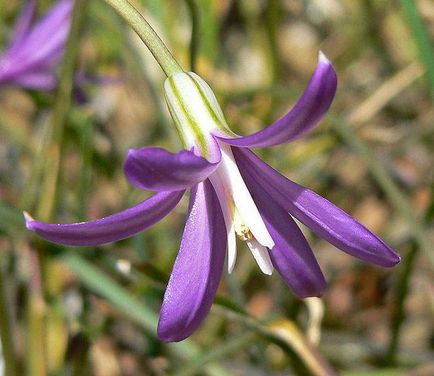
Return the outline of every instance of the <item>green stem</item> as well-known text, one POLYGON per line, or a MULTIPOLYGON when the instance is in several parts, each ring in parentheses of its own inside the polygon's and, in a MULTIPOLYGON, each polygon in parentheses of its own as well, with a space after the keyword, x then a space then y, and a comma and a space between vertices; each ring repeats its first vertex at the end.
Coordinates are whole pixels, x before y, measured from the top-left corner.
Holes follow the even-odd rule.
POLYGON ((397 294, 395 308, 391 321, 391 335, 386 355, 386 363, 388 366, 392 366, 396 364, 396 358, 398 347, 401 326, 405 318, 405 303, 409 290, 409 285, 413 269, 414 271, 415 262, 418 250, 415 244, 413 242, 412 248, 403 261, 402 269, 399 277, 397 289, 397 294))
POLYGON ((400 0, 401 6, 413 34, 416 46, 419 52, 420 58, 426 68, 427 80, 430 87, 431 96, 434 100, 434 48, 428 32, 419 13, 414 0, 400 0))
POLYGON ((199 40, 200 30, 200 23, 199 10, 195 0, 185 0, 189 10, 192 24, 190 44, 190 67, 191 71, 196 71, 196 65, 199 48, 199 44, 200 38, 199 40))
POLYGON ((56 99, 51 117, 46 159, 41 196, 37 211, 37 217, 42 220, 49 221, 54 209, 56 202, 56 194, 61 162, 61 149, 63 141, 64 130, 66 121, 71 104, 71 97, 73 86, 74 73, 78 51, 79 33, 84 17, 84 10, 87 0, 79 0, 75 3, 70 32, 63 59, 60 67, 59 82, 56 99))
POLYGON ((279 26, 281 22, 282 15, 282 11, 281 7, 280 0, 268 0, 267 6, 265 12, 265 27, 267 31, 266 35, 267 35, 271 59, 270 60, 272 71, 273 79, 273 83, 277 81, 280 76, 281 71, 280 58, 278 43, 278 34, 279 26))
POLYGON ((164 43, 149 24, 143 16, 139 13, 137 9, 126 0, 105 0, 108 4, 112 6, 117 13, 130 25, 146 45, 165 73, 169 77, 174 74, 183 71, 164 43))
POLYGON ((80 221, 84 221, 86 214, 88 199, 88 193, 90 189, 92 172, 91 166, 92 164, 92 138, 93 132, 92 119, 88 118, 87 119, 83 119, 80 131, 81 142, 81 163, 79 183, 79 190, 78 201, 80 202, 78 212, 78 217, 80 221))
POLYGON ((10 305, 7 298, 7 294, 6 277, 3 265, 0 264, 0 337, 2 348, 1 346, 5 367, 5 375, 12 376, 18 376, 15 349, 15 345, 12 332, 13 328, 10 309, 10 305))
POLYGON ((45 376, 48 374, 47 369, 47 354, 45 330, 46 305, 43 296, 41 274, 40 256, 35 249, 31 248, 28 253, 27 261, 29 266, 29 270, 28 293, 26 305, 26 334, 27 338, 26 350, 27 374, 32 375, 45 376))
MULTIPOLYGON (((73 11, 69 35, 60 67, 58 89, 49 125, 48 136, 42 142, 47 148, 42 174, 42 186, 39 200, 36 211, 37 217, 45 221, 49 221, 55 209, 58 195, 58 184, 60 172, 62 148, 65 124, 71 105, 71 96, 73 87, 74 73, 78 52, 79 34, 84 18, 87 0, 76 0, 73 11)), ((62 282, 60 275, 51 275, 50 270, 53 265, 47 257, 42 243, 38 242, 32 252, 32 273, 29 283, 29 295, 27 303, 27 322, 28 330, 27 334, 28 354, 28 373, 32 375, 47 375, 52 352, 48 347, 47 339, 49 335, 49 328, 46 324, 47 312, 43 293, 48 290, 48 286, 60 286, 62 282)))

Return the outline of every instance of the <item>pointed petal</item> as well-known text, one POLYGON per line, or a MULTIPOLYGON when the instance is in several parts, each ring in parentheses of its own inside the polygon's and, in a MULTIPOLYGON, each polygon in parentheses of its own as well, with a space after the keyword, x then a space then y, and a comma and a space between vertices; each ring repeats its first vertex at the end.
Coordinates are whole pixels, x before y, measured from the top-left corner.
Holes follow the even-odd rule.
POLYGON ((183 191, 177 192, 162 192, 155 195, 133 207, 113 215, 100 219, 92 221, 70 224, 50 224, 34 220, 31 216, 26 215, 26 225, 29 230, 34 231, 39 235, 45 239, 59 244, 79 246, 88 246, 102 244, 127 238, 137 233, 145 230, 159 221, 167 215, 177 204, 183 195, 183 191))
POLYGON ((275 245, 269 252, 273 265, 282 277, 287 285, 296 294, 301 297, 318 296, 322 295, 326 287, 326 282, 318 264, 312 251, 300 229, 291 217, 283 208, 278 205, 256 179, 250 168, 242 163, 240 163, 240 170, 257 205, 275 243, 275 245))
POLYGON ((226 243, 226 232, 223 218, 217 197, 209 181, 204 181, 196 186, 192 191, 190 202, 189 216, 186 223, 179 253, 176 259, 165 294, 160 314, 158 329, 159 338, 165 342, 180 341, 192 334, 200 325, 209 311, 220 280, 224 264, 226 243))
POLYGON ((124 167, 125 174, 130 183, 136 187, 141 189, 157 191, 170 191, 186 189, 193 186, 206 179, 217 167, 219 162, 213 163, 208 162, 205 158, 196 155, 190 151, 184 150, 174 154, 157 147, 149 147, 138 149, 130 149, 124 167))
POLYGON ((321 237, 348 254, 371 263, 385 267, 391 267, 400 262, 400 256, 379 238, 359 222, 327 200, 310 190, 289 180, 261 160, 251 150, 237 149, 234 154, 243 169, 248 169, 255 178, 279 205, 321 237))
POLYGON ((337 78, 336 73, 328 59, 320 52, 318 66, 317 67, 305 91, 291 111, 271 125, 264 129, 251 135, 237 138, 228 138, 218 137, 223 141, 228 144, 240 147, 261 147, 279 145, 299 138, 312 129, 321 120, 328 110, 331 104, 335 94, 337 85, 337 78))
POLYGON ((62 54, 64 49, 69 31, 71 19, 71 14, 74 2, 71 0, 62 0, 50 9, 32 28, 21 40, 20 44, 15 46, 10 56, 15 62, 14 66, 8 68, 9 74, 16 74, 28 70, 33 69, 37 71, 43 68, 51 67, 55 64, 62 54))
POLYGON ((29 0, 26 4, 19 17, 16 23, 14 32, 12 40, 12 44, 9 49, 9 52, 12 52, 15 48, 19 47, 19 45, 25 37, 29 31, 33 17, 35 13, 36 7, 36 0, 29 0))
POLYGON ((68 34, 74 2, 73 0, 62 0, 57 2, 55 6, 51 7, 47 13, 39 20, 35 23, 33 28, 25 39, 25 52, 29 52, 38 53, 38 49, 52 49, 52 45, 58 45, 60 40, 65 40, 68 34))

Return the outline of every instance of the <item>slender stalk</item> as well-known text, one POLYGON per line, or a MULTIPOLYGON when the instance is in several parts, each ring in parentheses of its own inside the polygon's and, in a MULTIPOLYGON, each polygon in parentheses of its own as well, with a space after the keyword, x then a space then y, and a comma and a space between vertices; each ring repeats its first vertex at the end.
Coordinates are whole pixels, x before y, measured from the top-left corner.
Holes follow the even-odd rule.
POLYGON ((3 355, 5 367, 5 375, 12 376, 18 376, 15 348, 15 343, 14 343, 12 330, 13 330, 11 314, 10 309, 10 305, 7 296, 6 275, 3 266, 0 262, 0 338, 2 346, 1 347, 3 355))
POLYGON ((164 43, 149 24, 143 16, 139 13, 137 9, 126 0, 105 0, 134 30, 146 45, 165 73, 168 77, 176 73, 183 71, 164 43))
POLYGON ((190 13, 191 20, 192 24, 190 44, 190 67, 191 71, 195 71, 199 48, 200 38, 199 40, 200 32, 200 22, 199 9, 197 5, 195 0, 185 0, 190 13))
POLYGON ((278 44, 277 40, 278 40, 277 36, 281 20, 282 11, 281 8, 280 0, 268 0, 266 9, 265 14, 265 27, 267 31, 266 35, 268 39, 269 48, 271 59, 270 59, 272 71, 273 82, 276 82, 280 76, 281 72, 281 66, 280 61, 281 61, 278 44))
POLYGON ((42 220, 49 221, 54 209, 56 201, 56 193, 59 175, 61 160, 61 150, 65 124, 71 104, 71 97, 73 86, 74 72, 78 51, 79 32, 82 24, 85 5, 88 0, 77 0, 75 3, 72 19, 70 32, 63 59, 61 64, 57 94, 50 123, 49 140, 46 157, 46 163, 44 167, 44 175, 41 196, 37 211, 37 217, 42 220))
POLYGON ((83 119, 83 123, 80 130, 81 144, 81 163, 79 183, 79 188, 78 201, 80 202, 78 210, 78 217, 81 222, 85 220, 86 211, 88 200, 88 194, 91 181, 92 169, 91 171, 92 159, 92 137, 93 133, 92 120, 88 118, 89 119, 83 119))
POLYGON ((401 6, 408 23, 411 29, 416 46, 419 52, 420 58, 426 68, 427 82, 429 85, 432 98, 434 101, 434 48, 427 29, 424 24, 418 11, 417 6, 414 0, 400 0, 401 6))
POLYGON ((43 296, 42 287, 40 257, 38 257, 37 250, 32 248, 28 252, 27 262, 29 269, 29 280, 28 293, 26 307, 27 339, 26 349, 27 353, 26 359, 27 365, 27 375, 33 375, 44 376, 48 374, 47 369, 47 351, 45 343, 45 325, 46 305, 43 296))
MULTIPOLYGON (((58 193, 58 184, 60 171, 64 128, 71 104, 75 64, 78 53, 79 32, 83 21, 87 0, 76 0, 73 11, 69 35, 60 67, 59 80, 56 99, 54 104, 47 137, 42 142, 46 148, 45 162, 42 166, 42 186, 39 200, 36 211, 38 217, 45 221, 49 221, 55 209, 58 193)), ((57 272, 54 276, 51 272, 55 265, 47 256, 43 249, 43 243, 38 242, 35 250, 31 251, 32 263, 32 275, 29 282, 29 295, 27 303, 27 319, 28 373, 32 375, 47 375, 49 367, 55 365, 52 361, 58 348, 48 349, 48 341, 51 334, 57 335, 59 327, 61 328, 62 323, 53 331, 46 325, 47 311, 44 298, 44 291, 49 292, 49 286, 57 288, 62 284, 61 277, 57 272)))
POLYGON ((405 309, 404 305, 409 291, 409 286, 412 273, 414 269, 416 257, 418 253, 417 247, 413 244, 411 249, 404 259, 401 272, 399 276, 398 284, 396 289, 397 293, 395 308, 391 321, 391 334, 385 359, 388 366, 396 365, 396 360, 401 326, 405 318, 405 309))

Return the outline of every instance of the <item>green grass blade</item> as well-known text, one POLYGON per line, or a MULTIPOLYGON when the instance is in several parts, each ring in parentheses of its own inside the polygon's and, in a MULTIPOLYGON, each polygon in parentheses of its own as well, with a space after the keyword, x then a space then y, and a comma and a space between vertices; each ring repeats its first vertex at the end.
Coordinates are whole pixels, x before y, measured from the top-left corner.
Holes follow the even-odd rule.
POLYGON ((426 68, 427 81, 430 87, 431 95, 434 101, 434 42, 430 40, 430 38, 427 29, 422 20, 414 0, 400 0, 402 9, 413 34, 413 37, 421 59, 426 68))

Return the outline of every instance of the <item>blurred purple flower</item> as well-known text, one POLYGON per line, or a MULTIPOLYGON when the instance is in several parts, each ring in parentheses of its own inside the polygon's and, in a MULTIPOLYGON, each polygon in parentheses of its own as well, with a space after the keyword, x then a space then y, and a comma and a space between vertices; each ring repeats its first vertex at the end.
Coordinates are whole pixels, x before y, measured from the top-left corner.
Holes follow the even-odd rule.
POLYGON ((360 223, 324 198, 286 178, 262 161, 248 148, 279 145, 298 139, 312 129, 328 111, 335 94, 337 82, 336 74, 331 64, 321 53, 319 63, 303 95, 290 112, 265 129, 246 137, 237 136, 229 129, 215 97, 209 86, 195 73, 177 73, 166 80, 165 93, 170 112, 186 149, 175 154, 160 148, 149 147, 130 151, 123 168, 129 182, 137 188, 156 191, 155 195, 131 208, 103 219, 75 224, 49 224, 37 221, 26 214, 27 227, 50 241, 67 245, 96 245, 126 238, 148 228, 163 218, 178 204, 186 189, 191 188, 189 212, 180 247, 165 294, 161 310, 158 331, 159 337, 165 341, 179 341, 191 335, 199 326, 209 311, 220 280, 227 249, 229 273, 233 269, 236 258, 236 235, 248 245, 261 270, 268 275, 276 269, 290 288, 300 297, 319 296, 324 292, 326 282, 312 251, 292 216, 302 222, 318 235, 350 255, 380 266, 391 267, 400 261, 399 255, 360 223))
POLYGON ((12 84, 31 89, 44 90, 50 90, 54 88, 57 82, 55 72, 56 65, 63 54, 69 30, 73 5, 73 0, 61 0, 54 6, 39 20, 32 24, 36 8, 35 0, 30 0, 22 12, 16 24, 14 35, 10 44, 0 59, 0 84, 12 84))

